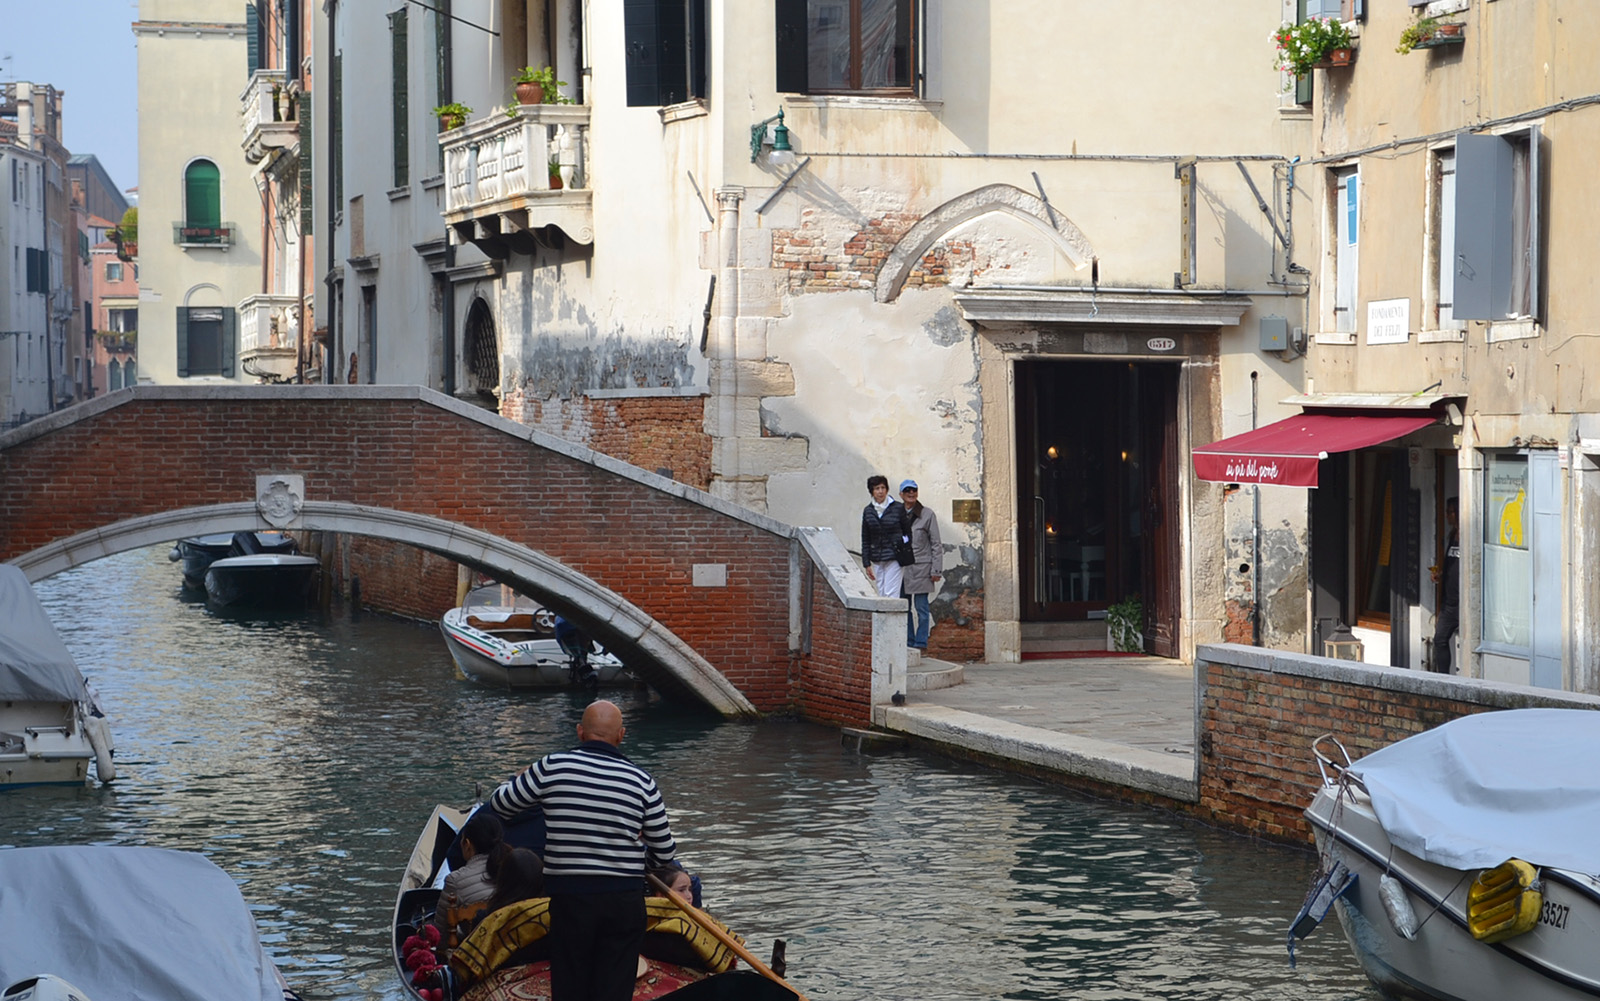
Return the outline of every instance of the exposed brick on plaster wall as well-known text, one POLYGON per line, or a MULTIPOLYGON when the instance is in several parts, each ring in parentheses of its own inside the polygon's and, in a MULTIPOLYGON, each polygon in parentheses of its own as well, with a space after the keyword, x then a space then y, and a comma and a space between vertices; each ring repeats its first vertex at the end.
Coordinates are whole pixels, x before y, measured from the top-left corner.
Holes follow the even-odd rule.
POLYGON ((936 615, 935 626, 930 633, 927 653, 931 657, 957 663, 982 661, 984 653, 984 596, 982 590, 967 590, 959 594, 952 603, 954 616, 946 612, 942 618, 936 615), (959 625, 957 619, 966 619, 966 625, 959 625))
POLYGON ((553 435, 588 447, 652 471, 671 469, 674 480, 705 490, 711 481, 711 438, 704 430, 704 397, 654 397, 538 399, 517 391, 503 398, 501 409, 504 416, 553 435))
MULTIPOLYGON (((873 288, 882 267, 899 240, 922 218, 912 213, 889 213, 867 221, 864 227, 848 232, 828 225, 845 221, 807 209, 798 228, 772 230, 772 268, 788 270, 788 287, 791 294, 873 288)), ((953 272, 979 273, 984 269, 973 241, 955 240, 936 243, 908 273, 905 285, 922 287, 947 285, 953 272)))
POLYGON ((1225 604, 1225 620, 1223 628, 1223 642, 1246 645, 1254 644, 1253 604, 1239 599, 1229 599, 1225 604))
MULTIPOLYGON (((413 400, 322 399, 288 393, 281 401, 155 400, 131 402, 0 451, 0 560, 10 559, 58 540, 130 518, 192 507, 253 501, 257 473, 294 471, 305 476, 307 499, 427 514, 526 545, 589 577, 643 609, 718 669, 762 712, 799 708, 819 719, 863 722, 869 714, 871 624, 867 613, 846 612, 824 584, 813 588, 819 642, 796 669, 788 648, 790 539, 413 400), (692 587, 695 563, 721 563, 727 566, 727 587, 692 587), (107 476, 105 469, 129 470, 126 475, 107 476)), ((454 585, 453 571, 405 598, 422 606, 438 600, 433 587, 454 585)))

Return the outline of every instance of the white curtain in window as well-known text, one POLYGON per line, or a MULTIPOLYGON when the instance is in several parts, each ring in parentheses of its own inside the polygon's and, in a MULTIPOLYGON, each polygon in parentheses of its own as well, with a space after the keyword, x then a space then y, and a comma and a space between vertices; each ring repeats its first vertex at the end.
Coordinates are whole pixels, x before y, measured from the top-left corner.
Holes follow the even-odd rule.
POLYGON ((897 77, 894 61, 898 0, 861 0, 860 24, 862 89, 888 88, 894 85, 897 77))

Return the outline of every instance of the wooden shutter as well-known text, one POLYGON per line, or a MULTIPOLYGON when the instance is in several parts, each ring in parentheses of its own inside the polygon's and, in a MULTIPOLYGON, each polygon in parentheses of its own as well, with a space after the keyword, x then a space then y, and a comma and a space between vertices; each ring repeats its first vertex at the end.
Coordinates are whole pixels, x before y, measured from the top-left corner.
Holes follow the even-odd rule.
POLYGON ((393 187, 400 188, 409 185, 409 162, 408 121, 407 10, 403 8, 390 14, 392 42, 392 120, 393 142, 393 187))
POLYGON ((284 67, 288 80, 299 79, 301 71, 301 0, 289 0, 285 7, 285 49, 284 67))
POLYGON ((215 228, 221 226, 220 199, 220 172, 216 164, 208 160, 197 160, 190 164, 185 173, 185 208, 184 221, 187 227, 215 228))
MULTIPOLYGON (((1309 73, 1305 76, 1296 78, 1294 83, 1295 99, 1297 104, 1309 104, 1313 99, 1312 77, 1309 73)), ((1320 13, 1320 0, 1297 0, 1297 14, 1296 23, 1304 23, 1308 17, 1316 13, 1320 13)))
POLYGON ((691 42, 689 34, 688 6, 685 0, 657 0, 656 9, 659 95, 661 104, 675 104, 688 100, 689 60, 691 42))
POLYGON ((237 350, 237 320, 234 308, 225 306, 221 311, 222 315, 221 330, 221 358, 222 376, 232 378, 235 374, 237 350))
POLYGON ((808 59, 807 0, 775 0, 776 90, 781 93, 808 93, 808 59))
POLYGON ((660 85, 660 62, 661 51, 658 17, 660 4, 657 0, 624 0, 623 10, 625 57, 625 86, 627 107, 665 105, 660 85))
POLYGON ((709 0, 689 0, 688 47, 688 97, 693 98, 708 98, 710 56, 709 51, 709 0))
POLYGON ((298 103, 299 155, 300 234, 307 237, 313 233, 314 208, 313 186, 314 170, 313 141, 313 102, 311 92, 301 93, 298 103))
POLYGON ((176 351, 177 375, 181 378, 189 377, 188 346, 188 307, 177 307, 176 312, 176 351))
POLYGON ((342 137, 342 53, 334 53, 331 64, 329 99, 330 107, 330 143, 331 147, 330 168, 330 212, 336 215, 343 210, 342 137))
POLYGON ((247 49, 247 76, 253 76, 261 67, 261 47, 262 24, 256 2, 246 3, 246 13, 245 17, 247 49))

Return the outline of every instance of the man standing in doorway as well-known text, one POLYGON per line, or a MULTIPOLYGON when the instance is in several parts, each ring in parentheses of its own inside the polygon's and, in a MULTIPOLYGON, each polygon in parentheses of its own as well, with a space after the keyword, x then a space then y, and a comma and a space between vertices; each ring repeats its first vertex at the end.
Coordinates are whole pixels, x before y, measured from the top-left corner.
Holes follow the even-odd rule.
POLYGON ((647 867, 661 867, 674 860, 675 846, 662 798, 654 779, 617 750, 626 732, 618 706, 603 700, 588 705, 577 728, 579 747, 548 755, 494 790, 489 803, 502 818, 514 817, 536 805, 542 807, 548 828, 543 872, 550 897, 551 990, 553 1001, 627 1001, 632 997, 645 927, 644 876, 647 867))
POLYGON ((1436 673, 1452 674, 1452 645, 1459 628, 1459 521, 1458 498, 1452 497, 1445 500, 1444 517, 1448 530, 1443 558, 1440 566, 1432 568, 1431 577, 1436 586, 1436 627, 1432 643, 1433 659, 1430 670, 1436 673))

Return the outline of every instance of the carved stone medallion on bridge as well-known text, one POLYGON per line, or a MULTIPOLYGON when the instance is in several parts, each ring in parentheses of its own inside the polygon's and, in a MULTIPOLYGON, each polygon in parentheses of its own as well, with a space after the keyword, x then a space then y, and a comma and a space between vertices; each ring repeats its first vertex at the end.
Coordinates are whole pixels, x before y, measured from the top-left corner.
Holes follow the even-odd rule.
POLYGON ((263 519, 275 528, 284 529, 299 518, 304 502, 304 477, 299 474, 264 474, 257 476, 257 508, 263 519))

